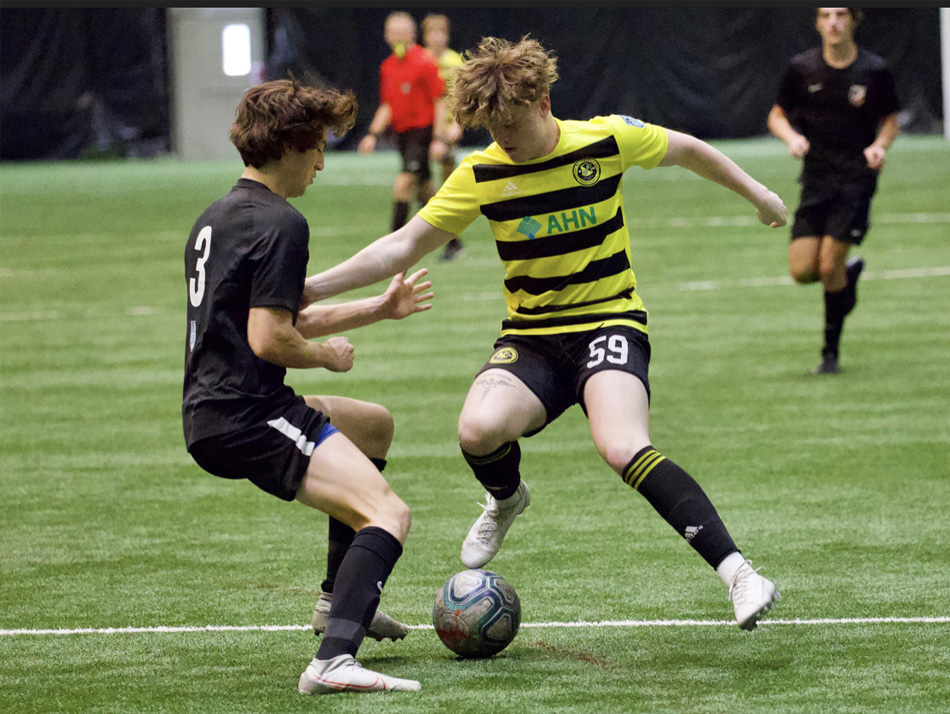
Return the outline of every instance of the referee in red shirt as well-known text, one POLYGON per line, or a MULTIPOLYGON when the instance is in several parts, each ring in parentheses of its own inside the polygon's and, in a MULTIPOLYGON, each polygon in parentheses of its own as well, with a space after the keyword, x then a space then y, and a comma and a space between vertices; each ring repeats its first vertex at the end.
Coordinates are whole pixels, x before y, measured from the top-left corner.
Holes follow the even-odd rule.
POLYGON ((390 125, 396 134, 398 147, 402 158, 402 170, 397 176, 393 191, 394 205, 392 231, 397 230, 408 221, 409 205, 414 189, 421 209, 434 194, 430 171, 430 151, 439 156, 446 151, 444 137, 433 136, 433 126, 441 127, 445 125, 444 85, 439 75, 437 64, 431 54, 415 43, 417 23, 407 12, 393 12, 387 17, 384 28, 384 39, 394 52, 380 66, 380 104, 370 124, 369 132, 358 145, 359 153, 365 155, 373 152, 379 135, 390 125))

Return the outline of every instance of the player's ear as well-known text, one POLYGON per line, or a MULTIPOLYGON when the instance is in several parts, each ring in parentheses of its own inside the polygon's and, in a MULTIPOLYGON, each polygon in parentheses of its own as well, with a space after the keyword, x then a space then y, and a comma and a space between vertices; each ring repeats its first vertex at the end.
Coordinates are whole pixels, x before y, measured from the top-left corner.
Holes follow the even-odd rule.
POLYGON ((551 103, 549 95, 544 95, 538 102, 538 107, 541 113, 542 117, 546 116, 551 110, 551 103))

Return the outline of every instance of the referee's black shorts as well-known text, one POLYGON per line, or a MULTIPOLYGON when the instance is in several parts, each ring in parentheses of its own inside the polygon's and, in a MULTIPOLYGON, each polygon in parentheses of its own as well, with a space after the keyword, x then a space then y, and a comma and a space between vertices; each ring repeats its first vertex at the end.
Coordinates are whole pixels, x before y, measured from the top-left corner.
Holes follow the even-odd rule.
POLYGON ((256 424, 222 435, 205 438, 192 444, 188 451, 199 466, 213 475, 229 479, 247 479, 263 490, 286 501, 293 501, 309 465, 312 453, 326 438, 338 430, 330 424, 326 415, 306 405, 302 397, 298 397, 295 401, 256 424))
POLYGON ((433 126, 423 128, 413 129, 396 133, 398 149, 402 158, 402 171, 415 175, 422 184, 431 178, 429 149, 433 136, 433 126))

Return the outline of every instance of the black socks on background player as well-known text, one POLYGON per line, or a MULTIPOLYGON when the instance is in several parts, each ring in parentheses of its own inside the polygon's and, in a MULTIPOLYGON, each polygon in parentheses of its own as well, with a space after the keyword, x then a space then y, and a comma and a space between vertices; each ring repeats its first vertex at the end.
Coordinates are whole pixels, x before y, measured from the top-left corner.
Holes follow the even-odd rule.
POLYGON ((392 230, 395 231, 405 225, 408 220, 409 208, 409 202, 394 202, 393 215, 392 230))
POLYGON ((508 498, 515 494, 521 481, 519 468, 521 455, 519 443, 515 441, 506 443, 490 454, 483 456, 475 456, 462 449, 462 454, 472 469, 476 478, 496 500, 508 498))
POLYGON ((381 528, 372 526, 361 529, 355 536, 340 566, 326 628, 316 655, 318 660, 326 660, 344 654, 355 656, 376 611, 383 588, 404 548, 395 537, 381 528))
MULTIPOLYGON (((321 589, 327 593, 332 593, 336 576, 347 551, 355 536, 355 531, 351 528, 337 519, 329 517, 329 529, 327 563, 327 576, 321 585, 321 589)), ((386 459, 370 458, 374 466, 382 473, 387 465, 386 459)))
POLYGON ((727 555, 738 550, 713 505, 697 482, 680 467, 659 453, 651 446, 647 446, 636 454, 624 469, 622 477, 626 483, 641 493, 662 517, 715 569, 727 555))
POLYGON ((845 317, 854 305, 853 301, 854 293, 848 286, 838 291, 832 292, 824 291, 825 313, 824 346, 821 353, 825 356, 837 357, 839 349, 839 343, 845 317))

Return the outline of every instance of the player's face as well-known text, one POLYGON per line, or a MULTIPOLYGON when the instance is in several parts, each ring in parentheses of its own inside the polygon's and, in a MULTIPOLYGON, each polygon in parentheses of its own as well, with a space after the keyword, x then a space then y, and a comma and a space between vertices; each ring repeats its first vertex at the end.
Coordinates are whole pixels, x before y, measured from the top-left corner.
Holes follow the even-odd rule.
POLYGON ((549 123, 546 121, 550 114, 550 103, 546 98, 537 103, 513 110, 510 122, 489 127, 489 131, 493 139, 508 155, 514 162, 524 162, 546 155, 550 150, 549 123))
POLYGON ((854 29, 852 14, 847 8, 817 8, 816 27, 824 42, 831 45, 852 41, 854 29))
POLYGON ((411 44, 415 41, 415 31, 412 23, 407 19, 396 17, 387 22, 384 29, 384 38, 388 45, 395 51, 397 45, 401 45, 405 47, 411 44))
POLYGON ((324 153, 326 145, 326 139, 322 137, 315 148, 305 152, 290 151, 283 159, 282 172, 283 184, 285 188, 286 197, 298 197, 303 195, 308 187, 312 184, 317 171, 324 170, 324 153))
POLYGON ((439 28, 435 29, 432 29, 426 32, 424 39, 425 46, 431 50, 436 51, 441 51, 447 48, 448 42, 448 34, 443 28, 439 28))

